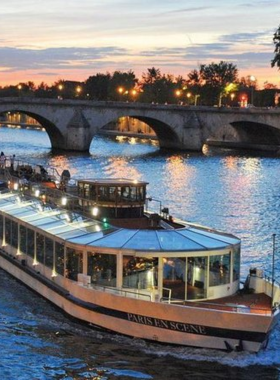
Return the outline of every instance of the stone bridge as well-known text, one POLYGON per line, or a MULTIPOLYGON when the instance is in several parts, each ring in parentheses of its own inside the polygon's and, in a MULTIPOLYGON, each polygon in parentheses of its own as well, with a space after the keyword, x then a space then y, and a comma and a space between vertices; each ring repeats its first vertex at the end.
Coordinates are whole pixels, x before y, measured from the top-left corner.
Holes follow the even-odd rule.
POLYGON ((280 144, 280 109, 243 108, 224 108, 176 105, 163 105, 117 102, 99 102, 91 101, 27 98, 17 97, 19 98, 0 98, 0 114, 8 112, 17 112, 31 116, 43 126, 48 134, 51 142, 52 148, 76 151, 88 151, 93 137, 110 122, 117 121, 120 117, 127 116, 138 119, 148 124, 155 131, 161 148, 200 151, 207 140, 217 140, 239 144, 274 146, 280 144))

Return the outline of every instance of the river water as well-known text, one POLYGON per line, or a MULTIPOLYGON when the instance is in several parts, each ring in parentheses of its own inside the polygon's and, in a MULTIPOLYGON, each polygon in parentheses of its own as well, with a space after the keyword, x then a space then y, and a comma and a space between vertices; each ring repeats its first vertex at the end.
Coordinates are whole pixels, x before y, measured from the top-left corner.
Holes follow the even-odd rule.
MULTIPOLYGON (((272 252, 272 234, 276 233, 276 278, 280 278, 280 157, 204 149, 203 154, 196 154, 161 152, 155 143, 149 144, 134 140, 116 141, 100 137, 93 139, 89 154, 52 153, 48 136, 45 132, 1 127, 0 132, 0 151, 33 162, 56 167, 59 172, 68 168, 73 178, 106 177, 114 178, 121 177, 149 181, 148 195, 162 201, 162 206, 169 207, 170 213, 184 219, 235 234, 242 239, 242 276, 244 279, 250 266, 262 266, 267 272, 271 272, 272 252)), ((176 379, 280 379, 280 325, 273 332, 267 349, 257 354, 226 352, 154 344, 92 329, 69 318, 43 299, 0 270, 0 378, 4 380, 22 379, 26 380, 69 379, 122 380, 151 379, 155 380, 176 379)))

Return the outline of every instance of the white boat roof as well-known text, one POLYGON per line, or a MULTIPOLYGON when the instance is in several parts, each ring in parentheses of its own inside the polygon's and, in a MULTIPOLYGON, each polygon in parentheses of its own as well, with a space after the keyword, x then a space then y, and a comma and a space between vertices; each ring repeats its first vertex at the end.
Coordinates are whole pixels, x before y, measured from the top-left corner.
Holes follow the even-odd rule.
POLYGON ((130 229, 118 228, 107 223, 87 218, 78 214, 63 209, 53 208, 46 206, 42 207, 42 203, 36 199, 29 200, 21 199, 18 193, 8 192, 2 192, 0 195, 0 211, 5 213, 42 230, 67 242, 96 247, 149 252, 177 252, 217 250, 225 249, 240 243, 239 239, 233 235, 224 233, 204 227, 187 223, 182 228, 170 230, 156 230, 130 229))

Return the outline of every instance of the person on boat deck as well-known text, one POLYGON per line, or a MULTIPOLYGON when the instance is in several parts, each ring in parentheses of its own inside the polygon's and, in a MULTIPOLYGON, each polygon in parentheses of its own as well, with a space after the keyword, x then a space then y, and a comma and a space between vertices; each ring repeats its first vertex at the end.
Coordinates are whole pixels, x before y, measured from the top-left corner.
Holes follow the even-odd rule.
POLYGON ((3 168, 5 167, 6 157, 3 151, 2 150, 0 157, 0 167, 3 168))
POLYGON ((40 169, 40 173, 43 179, 46 179, 47 177, 47 173, 48 175, 47 171, 43 166, 39 165, 40 169))
POLYGON ((15 155, 14 153, 10 160, 10 163, 11 171, 14 172, 14 167, 15 159, 15 155))

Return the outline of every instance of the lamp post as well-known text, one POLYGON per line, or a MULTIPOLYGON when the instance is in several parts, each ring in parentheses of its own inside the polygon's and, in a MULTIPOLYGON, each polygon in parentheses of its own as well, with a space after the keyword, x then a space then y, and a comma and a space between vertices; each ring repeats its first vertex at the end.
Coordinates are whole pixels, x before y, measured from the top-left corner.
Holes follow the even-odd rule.
POLYGON ((196 107, 197 105, 197 101, 200 96, 201 95, 196 94, 198 95, 195 95, 194 104, 196 107))
POLYGON ((19 83, 17 87, 18 91, 18 96, 20 96, 22 88, 22 85, 20 84, 19 83))
POLYGON ((251 92, 251 105, 254 105, 254 83, 256 80, 256 78, 252 75, 250 76, 251 92))
POLYGON ((63 89, 63 85, 60 83, 58 86, 59 93, 58 99, 62 99, 62 96, 60 94, 61 94, 63 89))
POLYGON ((175 89, 175 95, 178 99, 178 104, 180 104, 180 100, 179 100, 181 96, 182 93, 181 90, 177 89, 176 91, 175 89))
POLYGON ((125 89, 122 87, 118 87, 117 91, 119 94, 119 100, 123 99, 122 98, 123 93, 124 94, 125 89))
POLYGON ((272 304, 271 305, 273 308, 274 289, 274 285, 275 281, 274 277, 275 265, 275 258, 276 242, 276 234, 273 234, 272 236, 273 240, 273 244, 272 261, 272 284, 271 299, 272 304))
POLYGON ((77 86, 76 89, 76 95, 77 97, 81 94, 82 90, 83 89, 79 86, 77 86))
POLYGON ((159 215, 161 215, 162 211, 162 202, 159 200, 152 197, 150 197, 146 198, 146 199, 151 202, 153 201, 159 203, 159 215))
POLYGON ((131 90, 131 95, 134 102, 135 102, 136 97, 137 95, 137 91, 134 89, 131 90))

